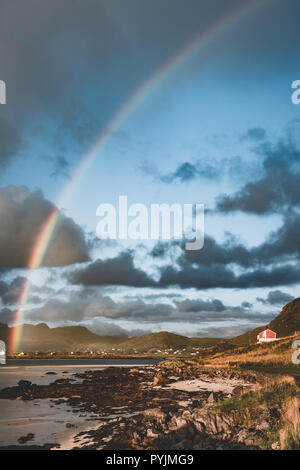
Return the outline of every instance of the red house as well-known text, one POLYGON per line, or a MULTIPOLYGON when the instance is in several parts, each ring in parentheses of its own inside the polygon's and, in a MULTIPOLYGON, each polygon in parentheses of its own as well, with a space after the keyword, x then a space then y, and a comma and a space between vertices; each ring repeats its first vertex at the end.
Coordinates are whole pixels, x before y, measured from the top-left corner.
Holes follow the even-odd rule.
POLYGON ((266 342, 270 342, 275 341, 277 340, 276 336, 277 336, 275 332, 269 329, 266 329, 258 334, 257 337, 258 343, 266 342))

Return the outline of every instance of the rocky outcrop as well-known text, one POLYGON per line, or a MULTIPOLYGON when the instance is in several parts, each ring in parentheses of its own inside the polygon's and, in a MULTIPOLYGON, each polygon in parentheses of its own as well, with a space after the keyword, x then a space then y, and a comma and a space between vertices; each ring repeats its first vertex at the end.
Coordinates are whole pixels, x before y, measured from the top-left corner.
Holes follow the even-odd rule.
MULTIPOLYGON (((251 410, 230 413, 214 412, 212 408, 207 407, 203 409, 189 409, 182 412, 162 412, 159 408, 146 410, 140 415, 130 418, 120 418, 112 420, 99 428, 86 433, 89 437, 89 444, 87 448, 111 450, 115 449, 178 450, 183 449, 187 450, 198 449, 259 449, 259 442, 263 441, 265 432, 277 430, 282 411, 280 409, 266 410, 261 411, 251 410), (108 434, 112 438, 107 442, 108 434)), ((277 448, 279 444, 274 437, 274 442, 269 444, 277 448)), ((84 433, 80 433, 78 437, 84 433)))
MULTIPOLYGON (((240 399, 236 395, 243 394, 251 384, 256 387, 267 384, 270 380, 263 375, 236 369, 220 369, 200 370, 192 365, 180 368, 176 365, 169 367, 162 365, 155 367, 129 369, 121 368, 109 368, 99 371, 90 371, 75 375, 76 383, 73 378, 61 378, 48 385, 37 385, 23 379, 15 386, 0 391, 0 399, 4 398, 28 400, 50 398, 56 406, 62 401, 71 407, 72 411, 84 414, 92 412, 94 416, 99 416, 102 422, 98 429, 80 433, 91 437, 81 448, 114 450, 120 449, 233 449, 256 448, 266 432, 277 431, 282 415, 280 407, 262 410, 245 408, 241 411, 218 411, 223 400, 228 398, 228 394, 221 391, 215 392, 199 390, 195 391, 176 390, 168 385, 187 379, 189 381, 201 377, 203 381, 208 383, 222 381, 244 383, 232 390, 233 400, 240 399)), ((277 445, 275 440, 271 444, 277 445)))

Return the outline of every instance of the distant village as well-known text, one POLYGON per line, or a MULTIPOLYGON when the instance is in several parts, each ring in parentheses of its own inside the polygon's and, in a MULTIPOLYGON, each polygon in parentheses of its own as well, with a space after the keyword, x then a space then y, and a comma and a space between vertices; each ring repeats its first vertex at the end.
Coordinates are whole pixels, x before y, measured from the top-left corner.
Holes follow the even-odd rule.
MULTIPOLYGON (((82 350, 66 351, 58 351, 42 352, 38 351, 30 352, 20 352, 14 356, 20 357, 29 356, 27 357, 36 356, 49 356, 53 357, 65 355, 76 357, 80 356, 89 357, 93 356, 106 358, 119 356, 122 355, 126 356, 130 355, 137 356, 145 356, 143 355, 151 356, 168 357, 195 356, 203 354, 206 350, 211 349, 211 346, 200 346, 202 347, 164 348, 160 349, 151 347, 148 351, 140 351, 135 348, 130 349, 112 347, 105 349, 97 350, 93 350, 89 348, 86 348, 82 350)), ((278 340, 276 332, 266 328, 257 335, 257 344, 266 343, 270 343, 278 340)))

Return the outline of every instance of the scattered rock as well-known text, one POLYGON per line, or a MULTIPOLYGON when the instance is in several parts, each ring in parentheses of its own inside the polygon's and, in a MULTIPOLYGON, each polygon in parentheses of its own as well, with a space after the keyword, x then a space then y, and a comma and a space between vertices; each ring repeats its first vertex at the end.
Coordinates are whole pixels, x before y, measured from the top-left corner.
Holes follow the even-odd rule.
POLYGON ((153 408, 151 409, 147 409, 142 412, 143 415, 147 417, 151 417, 162 421, 165 420, 166 416, 166 415, 161 409, 157 408, 153 408))
POLYGON ((19 387, 22 388, 29 388, 32 384, 32 382, 25 380, 20 380, 18 383, 19 387))
POLYGON ((246 389, 244 388, 246 387, 240 386, 235 386, 237 387, 233 388, 232 393, 235 395, 240 395, 244 393, 246 389))
POLYGON ((274 450, 280 450, 281 446, 280 447, 280 442, 276 441, 277 442, 272 443, 271 447, 273 451, 274 450))
POLYGON ((210 394, 207 399, 207 403, 214 403, 214 401, 215 401, 213 392, 211 393, 210 394))
POLYGON ((154 433, 152 429, 148 428, 147 431, 147 437, 153 438, 157 438, 158 436, 158 434, 154 433))
POLYGON ((263 421, 258 424, 257 423, 256 429, 261 431, 268 430, 270 427, 269 423, 265 420, 263 420, 263 421))
POLYGON ((34 439, 34 434, 32 433, 28 433, 27 435, 23 436, 22 435, 19 439, 18 437, 18 441, 21 445, 22 444, 26 443, 34 439))
POLYGON ((164 376, 159 374, 160 375, 156 375, 153 380, 153 386, 167 385, 169 383, 169 379, 168 378, 164 376))
MULTIPOLYGON (((68 411, 87 418, 92 414, 93 420, 101 421, 99 427, 83 433, 90 438, 79 446, 88 449, 167 449, 237 449, 254 448, 261 437, 263 431, 274 428, 281 419, 281 409, 259 410, 222 412, 212 409, 212 405, 225 399, 228 395, 228 391, 213 391, 200 389, 188 391, 163 386, 178 380, 194 381, 200 377, 205 381, 233 379, 235 384, 252 383, 257 384, 258 380, 253 373, 236 370, 210 370, 199 373, 195 368, 166 369, 162 366, 150 368, 109 368, 102 370, 75 373, 76 383, 72 383, 70 378, 60 378, 47 385, 35 385, 28 381, 20 381, 18 386, 0 390, 0 398, 36 400, 50 399, 56 407, 63 402, 68 405, 68 411)), ((239 385, 233 391, 234 395, 242 393, 250 388, 239 385)), ((70 414, 71 422, 65 422, 66 428, 75 428, 70 414)), ((19 444, 24 444, 30 435, 20 437, 19 444)), ((56 372, 48 371, 47 375, 57 375, 56 372)))

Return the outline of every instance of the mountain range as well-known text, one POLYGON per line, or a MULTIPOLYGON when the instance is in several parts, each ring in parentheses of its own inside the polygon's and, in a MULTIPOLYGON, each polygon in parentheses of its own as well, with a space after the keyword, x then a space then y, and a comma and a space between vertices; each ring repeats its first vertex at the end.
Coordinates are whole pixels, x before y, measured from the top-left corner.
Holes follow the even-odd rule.
MULTIPOLYGON (((279 315, 267 325, 263 325, 243 334, 230 339, 214 338, 190 338, 185 336, 167 332, 154 333, 125 339, 114 336, 100 335, 93 333, 83 326, 74 326, 50 328, 44 323, 36 325, 23 325, 22 339, 19 350, 26 352, 61 352, 66 353, 84 351, 105 352, 117 353, 121 351, 127 353, 156 353, 169 350, 170 354, 176 350, 191 352, 195 350, 216 346, 220 349, 232 346, 246 345, 255 343, 257 334, 267 327, 276 332, 279 338, 291 335, 300 330, 300 296, 284 306, 279 315)), ((0 324, 0 338, 9 344, 9 339, 13 333, 13 329, 4 324, 0 324)))

